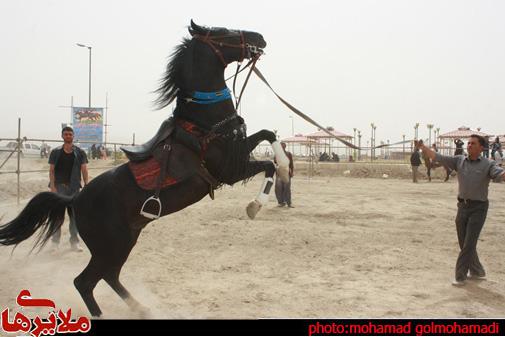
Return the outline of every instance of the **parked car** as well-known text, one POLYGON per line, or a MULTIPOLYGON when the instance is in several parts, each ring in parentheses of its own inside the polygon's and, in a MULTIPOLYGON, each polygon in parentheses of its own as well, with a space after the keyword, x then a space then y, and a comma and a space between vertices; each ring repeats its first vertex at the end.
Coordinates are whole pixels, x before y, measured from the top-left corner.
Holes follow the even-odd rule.
MULTIPOLYGON (((23 142, 21 145, 21 152, 23 156, 30 157, 39 157, 40 159, 41 154, 41 150, 40 146, 35 144, 23 142)), ((11 141, 12 142, 8 142, 5 146, 0 146, 0 151, 7 154, 17 149, 17 142, 11 141)))

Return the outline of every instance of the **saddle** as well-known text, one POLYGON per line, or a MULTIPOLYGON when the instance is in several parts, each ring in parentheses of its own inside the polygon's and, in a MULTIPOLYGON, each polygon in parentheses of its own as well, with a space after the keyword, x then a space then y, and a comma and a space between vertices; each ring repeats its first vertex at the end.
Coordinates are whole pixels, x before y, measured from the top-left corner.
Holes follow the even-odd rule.
POLYGON ((170 117, 163 122, 160 127, 155 136, 145 143, 141 145, 131 146, 125 146, 120 148, 126 155, 129 160, 133 162, 137 162, 145 160, 152 156, 155 149, 160 144, 172 134, 175 128, 175 121, 173 117, 170 117))
POLYGON ((189 131, 187 131, 185 126, 176 125, 174 118, 169 118, 163 122, 155 136, 144 144, 138 146, 122 147, 121 148, 130 161, 128 165, 139 187, 145 190, 154 191, 154 195, 148 198, 144 203, 139 214, 151 219, 160 218, 162 206, 159 197, 160 192, 163 188, 173 185, 193 176, 198 175, 209 184, 209 195, 214 200, 214 190, 219 186, 219 182, 210 174, 203 164, 201 148, 198 138, 189 131), (157 207, 158 212, 149 212, 145 209, 154 203, 157 207))

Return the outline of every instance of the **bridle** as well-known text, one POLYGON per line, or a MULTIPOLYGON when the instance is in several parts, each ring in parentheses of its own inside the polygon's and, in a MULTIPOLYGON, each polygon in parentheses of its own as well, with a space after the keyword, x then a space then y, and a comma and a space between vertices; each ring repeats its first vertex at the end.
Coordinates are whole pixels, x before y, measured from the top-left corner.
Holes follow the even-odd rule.
POLYGON ((231 37, 236 37, 236 35, 226 34, 215 36, 210 36, 211 31, 210 30, 204 35, 196 34, 192 37, 208 45, 218 57, 226 69, 227 65, 222 52, 219 47, 240 48, 241 54, 240 58, 237 62, 237 67, 233 83, 233 91, 235 99, 235 108, 238 109, 242 95, 257 61, 263 53, 261 49, 254 45, 245 42, 244 34, 243 31, 239 31, 240 40, 240 44, 228 43, 220 40, 231 37), (251 66, 250 70, 247 76, 238 98, 235 94, 235 86, 238 73, 245 69, 250 66, 251 66), (243 61, 246 56, 246 52, 249 52, 251 59, 241 70, 240 68, 243 61))
POLYGON ((241 56, 239 62, 242 62, 245 57, 246 47, 244 41, 244 36, 242 31, 240 31, 240 44, 234 44, 221 41, 219 40, 221 39, 230 37, 234 37, 234 35, 223 35, 212 37, 210 35, 210 31, 208 31, 206 35, 194 35, 194 38, 208 45, 218 57, 226 68, 227 64, 225 60, 222 52, 219 47, 240 48, 241 52, 241 56))
POLYGON ((227 67, 227 64, 221 51, 219 47, 239 48, 241 50, 241 54, 240 58, 238 62, 242 64, 242 62, 246 56, 246 52, 248 52, 252 55, 261 55, 263 52, 256 46, 245 42, 244 34, 243 31, 239 31, 240 43, 238 44, 223 42, 222 39, 233 37, 237 36, 234 34, 227 34, 216 36, 210 36, 211 31, 209 30, 205 35, 196 34, 192 37, 208 45, 214 52, 218 57, 222 63, 224 67, 227 67))

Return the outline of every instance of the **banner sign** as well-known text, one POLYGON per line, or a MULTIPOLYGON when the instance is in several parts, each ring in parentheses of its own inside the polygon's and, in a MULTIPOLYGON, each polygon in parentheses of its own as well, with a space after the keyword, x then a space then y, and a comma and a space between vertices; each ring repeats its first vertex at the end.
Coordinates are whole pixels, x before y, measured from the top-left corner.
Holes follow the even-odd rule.
POLYGON ((103 139, 103 108, 95 108, 73 107, 72 114, 73 118, 74 140, 77 143, 81 143, 80 146, 84 148, 88 148, 92 146, 92 144, 101 144, 103 139))

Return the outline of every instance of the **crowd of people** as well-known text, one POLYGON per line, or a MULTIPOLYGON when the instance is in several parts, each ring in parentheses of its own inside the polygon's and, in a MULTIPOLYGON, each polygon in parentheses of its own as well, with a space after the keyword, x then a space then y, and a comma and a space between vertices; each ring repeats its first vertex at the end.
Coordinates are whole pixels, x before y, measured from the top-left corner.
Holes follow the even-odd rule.
POLYGON ((100 145, 94 144, 90 147, 90 153, 91 159, 107 159, 108 157, 107 151, 104 145, 98 144, 100 145))
POLYGON ((340 162, 340 158, 339 155, 333 152, 332 151, 331 156, 325 152, 320 152, 318 161, 325 162, 340 162))

